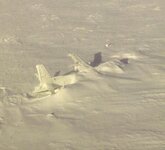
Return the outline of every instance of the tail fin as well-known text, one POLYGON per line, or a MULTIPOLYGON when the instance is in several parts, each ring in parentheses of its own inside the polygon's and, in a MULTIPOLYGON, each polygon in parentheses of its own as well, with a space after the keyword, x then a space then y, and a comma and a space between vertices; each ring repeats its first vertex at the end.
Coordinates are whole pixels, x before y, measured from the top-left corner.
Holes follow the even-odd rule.
POLYGON ((44 66, 45 65, 40 64, 38 65, 36 65, 37 73, 36 75, 37 77, 41 84, 42 83, 48 81, 49 78, 50 80, 51 76, 50 75, 44 66))

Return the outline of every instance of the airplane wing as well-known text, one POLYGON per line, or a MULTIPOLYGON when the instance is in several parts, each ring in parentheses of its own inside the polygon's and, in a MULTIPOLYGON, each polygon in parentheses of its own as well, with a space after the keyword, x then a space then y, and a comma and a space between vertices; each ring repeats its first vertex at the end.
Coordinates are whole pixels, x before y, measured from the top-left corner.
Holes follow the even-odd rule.
POLYGON ((74 61, 74 69, 75 71, 84 72, 85 70, 85 72, 89 70, 93 70, 95 68, 92 67, 84 61, 79 57, 77 55, 70 53, 67 55, 72 58, 71 59, 74 61))

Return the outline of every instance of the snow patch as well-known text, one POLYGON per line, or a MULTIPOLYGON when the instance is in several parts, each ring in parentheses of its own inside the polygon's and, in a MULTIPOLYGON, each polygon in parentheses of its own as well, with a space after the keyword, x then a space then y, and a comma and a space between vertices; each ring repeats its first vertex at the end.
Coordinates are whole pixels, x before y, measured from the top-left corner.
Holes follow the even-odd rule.
POLYGON ((17 37, 10 35, 2 37, 0 39, 0 44, 18 44, 19 43, 17 37))
POLYGON ((125 58, 134 59, 138 59, 140 57, 133 53, 118 53, 120 54, 116 54, 111 57, 113 58, 117 58, 121 59, 125 58))
POLYGON ((123 69, 118 65, 114 62, 106 62, 102 64, 101 64, 96 68, 97 70, 98 71, 102 73, 124 73, 123 69))

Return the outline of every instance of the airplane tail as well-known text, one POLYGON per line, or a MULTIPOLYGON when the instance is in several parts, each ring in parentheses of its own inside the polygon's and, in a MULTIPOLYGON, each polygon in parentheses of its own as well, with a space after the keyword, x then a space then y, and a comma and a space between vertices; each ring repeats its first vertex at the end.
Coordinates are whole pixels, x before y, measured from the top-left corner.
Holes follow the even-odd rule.
POLYGON ((51 79, 51 76, 50 75, 44 66, 45 65, 40 64, 38 65, 36 65, 37 73, 36 75, 38 79, 40 82, 41 83, 47 82, 47 81, 51 79))

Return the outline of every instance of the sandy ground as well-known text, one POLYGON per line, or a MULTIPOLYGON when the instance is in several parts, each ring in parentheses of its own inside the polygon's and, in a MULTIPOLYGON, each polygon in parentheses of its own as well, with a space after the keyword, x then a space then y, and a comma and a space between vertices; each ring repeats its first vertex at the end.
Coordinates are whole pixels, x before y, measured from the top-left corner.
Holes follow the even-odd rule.
POLYGON ((0 76, 0 150, 106 150, 165 150, 165 91, 165 52, 164 48, 165 40, 165 17, 164 0, 92 0, 88 1, 72 0, 37 0, 34 2, 31 0, 0 0, 0 67, 1 71, 0 76), (41 63, 45 65, 52 76, 59 70, 62 74, 71 70, 72 66, 72 61, 66 56, 70 52, 77 54, 87 62, 89 62, 93 59, 93 55, 98 52, 102 52, 103 62, 98 68, 104 73, 99 73, 89 72, 76 74, 77 82, 60 90, 57 94, 41 98, 29 99, 26 94, 32 91, 38 82, 34 75, 35 69, 35 65, 41 63), (124 64, 120 67, 115 63, 123 58, 128 58, 128 64, 124 64))

